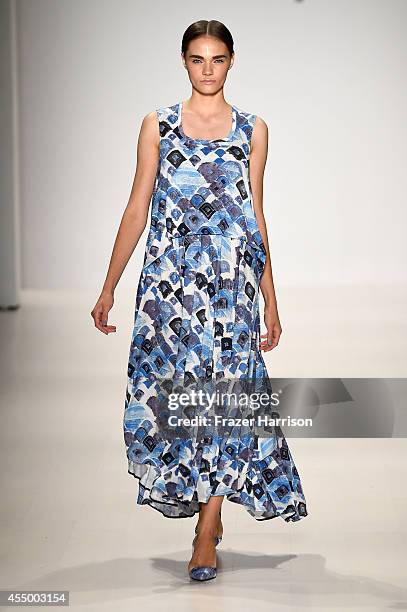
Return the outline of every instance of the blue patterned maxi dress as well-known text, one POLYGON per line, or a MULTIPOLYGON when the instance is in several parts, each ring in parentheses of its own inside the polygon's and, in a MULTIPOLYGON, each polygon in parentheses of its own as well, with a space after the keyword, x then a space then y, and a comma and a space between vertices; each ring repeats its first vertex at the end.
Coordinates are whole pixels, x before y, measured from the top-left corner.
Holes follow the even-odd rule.
POLYGON ((189 439, 162 440, 157 433, 158 412, 152 383, 155 375, 169 379, 194 376, 261 377, 268 375, 260 349, 259 284, 266 259, 266 252, 253 209, 249 176, 250 140, 256 116, 232 106, 232 129, 228 136, 219 140, 192 139, 183 132, 181 103, 157 109, 160 133, 160 155, 151 208, 151 220, 142 269, 137 290, 134 324, 128 366, 128 377, 123 424, 129 473, 139 480, 137 504, 147 504, 169 518, 191 517, 199 510, 199 502, 207 502, 211 495, 225 495, 228 500, 242 505, 258 521, 280 516, 286 521, 297 521, 307 515, 306 503, 298 473, 284 435, 278 426, 272 436, 237 440, 216 436, 205 440, 189 439))

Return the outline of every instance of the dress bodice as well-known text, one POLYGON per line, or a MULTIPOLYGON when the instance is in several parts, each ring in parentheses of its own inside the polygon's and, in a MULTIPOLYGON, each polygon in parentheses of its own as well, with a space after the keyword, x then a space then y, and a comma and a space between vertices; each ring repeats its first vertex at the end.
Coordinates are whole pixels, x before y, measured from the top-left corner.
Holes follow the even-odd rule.
POLYGON ((182 102, 156 110, 159 123, 160 141, 159 161, 152 199, 151 218, 144 264, 148 265, 168 248, 170 240, 192 237, 197 234, 220 234, 226 237, 241 238, 254 249, 260 261, 264 265, 266 254, 254 211, 249 174, 249 163, 252 134, 256 115, 242 111, 232 104, 232 128, 228 136, 220 139, 195 139, 185 134, 182 125, 182 102))

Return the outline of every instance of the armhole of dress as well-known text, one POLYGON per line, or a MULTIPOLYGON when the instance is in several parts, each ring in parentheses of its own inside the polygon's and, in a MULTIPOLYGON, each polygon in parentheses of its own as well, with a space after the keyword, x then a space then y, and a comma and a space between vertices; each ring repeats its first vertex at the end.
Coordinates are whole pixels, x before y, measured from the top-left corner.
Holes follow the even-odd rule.
POLYGON ((160 128, 161 116, 161 109, 159 108, 154 110, 156 111, 155 112, 158 124, 158 128, 160 141, 161 141, 161 132, 160 128))
POLYGON ((159 161, 157 171, 157 176, 159 172, 159 168, 161 160, 161 142, 162 138, 161 133, 161 126, 160 124, 162 120, 162 108, 156 108, 155 111, 158 123, 159 141, 159 148, 158 146, 159 152, 159 161))
POLYGON ((152 197, 154 197, 157 189, 158 187, 158 181, 160 172, 161 160, 161 139, 162 141, 160 123, 162 119, 162 108, 157 108, 159 109, 155 109, 155 111, 158 123, 159 140, 158 147, 158 160, 155 178, 154 188, 152 197))
POLYGON ((250 137, 248 138, 249 150, 249 156, 250 158, 251 151, 251 147, 252 135, 257 117, 257 115, 253 114, 252 114, 249 119, 250 125, 251 126, 250 137))

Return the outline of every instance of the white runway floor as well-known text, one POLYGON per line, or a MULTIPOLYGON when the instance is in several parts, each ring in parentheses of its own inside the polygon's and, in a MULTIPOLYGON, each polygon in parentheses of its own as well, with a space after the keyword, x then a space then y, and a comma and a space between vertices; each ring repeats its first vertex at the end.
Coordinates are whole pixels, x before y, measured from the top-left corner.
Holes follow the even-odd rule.
MULTIPOLYGON (((88 611, 223 611, 244 612, 319 610, 326 612, 349 610, 407 610, 407 439, 350 439, 288 439, 304 487, 309 515, 297 523, 286 523, 280 518, 257 523, 241 506, 224 501, 224 538, 219 548, 218 579, 203 584, 190 582, 186 570, 191 551, 195 519, 167 519, 149 507, 135 506, 138 481, 128 474, 122 430, 128 352, 133 320, 135 291, 118 289, 109 322, 118 325, 117 333, 106 336, 94 329, 90 314, 98 292, 63 292, 24 291, 20 310, 0 313, 1 355, 1 589, 70 590, 70 609, 88 611)), ((280 347, 265 356, 271 377, 406 377, 407 291, 397 287, 280 289, 278 296, 283 330, 280 347)))

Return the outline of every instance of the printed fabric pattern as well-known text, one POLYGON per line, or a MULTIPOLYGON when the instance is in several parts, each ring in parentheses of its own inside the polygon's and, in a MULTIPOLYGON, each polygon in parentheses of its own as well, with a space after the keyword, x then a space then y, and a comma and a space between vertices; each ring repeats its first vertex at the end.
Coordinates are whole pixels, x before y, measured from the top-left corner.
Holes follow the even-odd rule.
POLYGON ((200 378, 256 378, 269 377, 260 348, 259 284, 266 260, 266 252, 254 211, 249 174, 251 138, 256 116, 232 105, 232 129, 224 139, 193 139, 184 133, 182 125, 182 102, 156 110, 160 133, 160 154, 151 206, 151 216, 142 269, 136 293, 134 324, 129 354, 123 428, 129 474, 138 479, 137 504, 148 505, 170 518, 190 517, 199 511, 199 502, 207 502, 211 495, 224 495, 226 500, 240 504, 258 521, 280 516, 286 521, 298 521, 307 514, 306 502, 297 468, 281 428, 277 425, 264 439, 257 436, 237 438, 216 435, 200 440, 194 438, 162 440, 158 434, 158 425, 164 414, 158 406, 155 384, 156 378, 188 382, 200 378))

